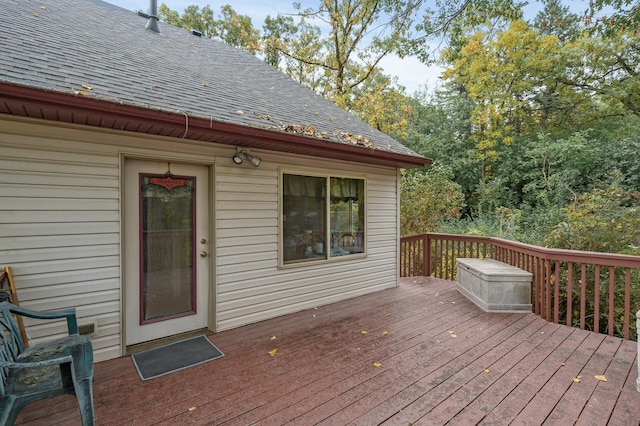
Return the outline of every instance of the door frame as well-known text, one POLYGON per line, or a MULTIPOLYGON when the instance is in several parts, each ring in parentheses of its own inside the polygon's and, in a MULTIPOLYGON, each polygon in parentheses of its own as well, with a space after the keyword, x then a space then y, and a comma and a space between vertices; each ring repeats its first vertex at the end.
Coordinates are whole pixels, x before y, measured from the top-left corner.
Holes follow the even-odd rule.
POLYGON ((120 249, 120 321, 119 325, 120 335, 121 355, 127 355, 126 334, 126 323, 127 319, 126 308, 126 286, 125 269, 129 253, 125 240, 126 205, 125 200, 125 163, 129 160, 160 162, 173 162, 196 166, 206 167, 208 176, 208 187, 207 208, 209 224, 208 228, 209 252, 207 259, 209 269, 207 311, 207 330, 213 333, 217 332, 217 315, 216 302, 217 296, 216 249, 217 245, 215 240, 216 230, 215 204, 217 191, 215 189, 215 162, 211 161, 212 154, 207 160, 200 157, 187 157, 168 153, 164 156, 141 153, 121 152, 119 164, 119 199, 120 235, 119 239, 120 249))

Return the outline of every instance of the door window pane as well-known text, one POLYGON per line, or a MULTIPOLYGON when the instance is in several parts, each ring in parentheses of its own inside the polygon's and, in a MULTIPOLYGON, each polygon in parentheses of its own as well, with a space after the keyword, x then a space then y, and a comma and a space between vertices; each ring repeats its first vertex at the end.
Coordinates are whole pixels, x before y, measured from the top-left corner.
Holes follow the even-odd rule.
POLYGON ((141 212, 141 306, 141 324, 195 313, 194 248, 195 199, 194 195, 195 178, 179 178, 160 176, 141 175, 141 190, 140 194, 141 212))

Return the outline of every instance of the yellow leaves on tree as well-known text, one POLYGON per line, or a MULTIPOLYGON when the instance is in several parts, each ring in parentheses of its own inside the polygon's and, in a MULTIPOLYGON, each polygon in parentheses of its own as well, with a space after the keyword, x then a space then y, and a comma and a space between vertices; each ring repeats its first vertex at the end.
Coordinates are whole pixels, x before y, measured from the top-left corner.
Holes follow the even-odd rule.
POLYGON ((487 40, 486 34, 478 32, 471 37, 458 55, 451 68, 444 71, 444 77, 451 83, 463 87, 475 103, 472 119, 477 129, 473 136, 476 141, 478 156, 482 159, 491 161, 497 159, 496 147, 500 144, 511 144, 516 136, 532 128, 538 128, 543 118, 540 111, 532 106, 537 94, 543 91, 556 65, 554 60, 560 48, 557 37, 542 35, 527 25, 524 21, 516 20, 511 23, 510 27, 492 40, 487 40))
POLYGON ((388 77, 381 74, 376 74, 372 80, 373 84, 369 84, 362 90, 358 90, 354 101, 350 102, 344 102, 344 107, 349 109, 353 112, 358 115, 366 122, 379 130, 400 140, 406 139, 408 135, 407 131, 408 123, 407 118, 412 112, 412 107, 410 104, 410 100, 388 77))

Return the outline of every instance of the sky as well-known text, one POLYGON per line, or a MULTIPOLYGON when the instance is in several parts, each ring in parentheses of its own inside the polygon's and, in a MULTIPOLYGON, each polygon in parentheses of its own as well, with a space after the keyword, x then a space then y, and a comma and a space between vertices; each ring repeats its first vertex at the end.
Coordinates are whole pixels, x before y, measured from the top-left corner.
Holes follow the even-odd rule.
MULTIPOLYGON (((188 5, 197 5, 201 7, 210 5, 217 14, 221 5, 230 4, 239 15, 246 15, 250 17, 254 27, 261 31, 264 20, 267 15, 274 17, 279 13, 293 13, 292 0, 243 0, 239 1, 227 0, 212 1, 190 0, 158 0, 158 5, 164 3, 172 10, 182 13, 188 5)), ((412 95, 417 91, 422 90, 426 87, 430 90, 435 89, 440 83, 439 77, 443 69, 437 66, 427 66, 415 58, 407 57, 402 59, 395 56, 387 56, 380 64, 385 74, 398 77, 398 83, 406 88, 408 94, 412 95)), ((150 0, 104 0, 106 1, 132 11, 148 11, 150 0)), ((574 13, 579 13, 585 10, 588 0, 566 0, 562 3, 568 4, 574 13)), ((525 18, 533 18, 541 7, 536 1, 531 0, 525 10, 525 18)), ((318 5, 318 0, 297 0, 304 7, 318 5)))

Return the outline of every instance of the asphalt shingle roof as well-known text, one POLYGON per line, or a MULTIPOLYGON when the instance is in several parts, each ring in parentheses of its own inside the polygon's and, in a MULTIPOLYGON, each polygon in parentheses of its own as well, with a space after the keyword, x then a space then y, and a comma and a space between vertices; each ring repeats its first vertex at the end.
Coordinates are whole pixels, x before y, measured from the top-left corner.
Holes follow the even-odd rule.
POLYGON ((131 106, 184 115, 190 117, 279 132, 290 132, 344 144, 356 144, 370 148, 415 157, 421 157, 392 138, 380 132, 274 69, 249 53, 210 39, 198 37, 185 30, 159 22, 160 34, 145 29, 146 19, 131 11, 97 0, 11 0, 3 2, 0 17, 0 82, 131 106))

